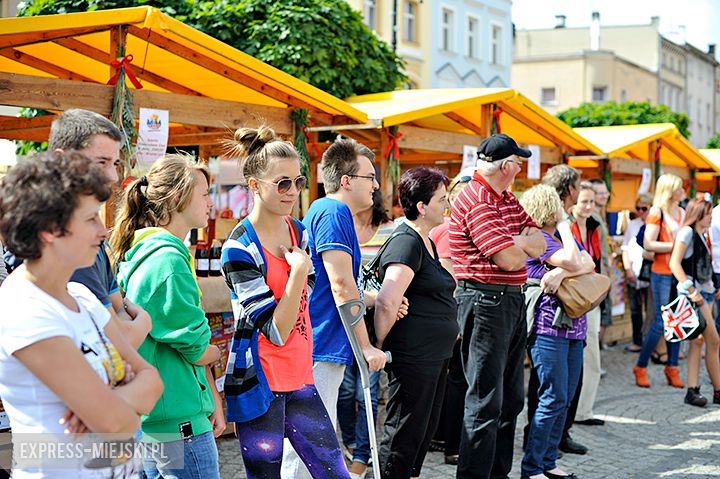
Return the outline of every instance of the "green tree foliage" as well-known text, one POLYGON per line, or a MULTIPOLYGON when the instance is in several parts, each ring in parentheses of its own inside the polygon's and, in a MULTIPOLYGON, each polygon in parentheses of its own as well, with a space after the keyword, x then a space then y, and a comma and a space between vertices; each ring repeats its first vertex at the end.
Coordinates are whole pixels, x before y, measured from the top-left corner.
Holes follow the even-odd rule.
POLYGON ((572 127, 586 127, 620 125, 648 124, 653 123, 674 123, 682 135, 686 138, 690 137, 688 116, 684 113, 673 112, 665 105, 652 105, 648 102, 625 102, 619 103, 611 101, 602 103, 585 102, 577 107, 567 109, 556 116, 572 127))
POLYGON ((706 148, 711 149, 716 149, 720 148, 720 133, 716 133, 714 136, 709 139, 706 145, 706 148))
POLYGON ((402 61, 386 43, 364 25, 361 15, 352 9, 347 2, 339 0, 285 0, 278 2, 258 0, 32 0, 20 5, 20 16, 66 13, 138 6, 154 6, 173 17, 323 90, 341 98, 354 95, 394 90, 406 80, 402 61))

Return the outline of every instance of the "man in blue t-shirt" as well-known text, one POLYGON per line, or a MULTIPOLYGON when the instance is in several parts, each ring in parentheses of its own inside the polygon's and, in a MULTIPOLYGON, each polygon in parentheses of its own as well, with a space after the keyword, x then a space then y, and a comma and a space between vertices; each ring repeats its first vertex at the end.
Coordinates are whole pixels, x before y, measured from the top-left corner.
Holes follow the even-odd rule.
MULTIPOLYGON (((345 367, 353 363, 353 353, 336 306, 352 300, 362 299, 361 253, 353 221, 353 213, 371 208, 373 201, 373 192, 379 188, 372 161, 375 156, 371 150, 353 140, 344 139, 337 141, 327 149, 323 156, 320 166, 327 196, 313 202, 303 222, 309 233, 311 256, 316 277, 316 283, 309 299, 310 315, 313 331, 313 372, 316 386, 334 426, 336 422, 338 392, 344 376, 345 367)), ((383 368, 386 361, 385 354, 370 343, 364 321, 359 321, 355 327, 355 332, 370 370, 375 371, 383 368)), ((297 455, 286 440, 282 478, 310 478, 309 474, 297 455)))
MULTIPOLYGON (((114 184, 118 182, 117 166, 120 160, 120 152, 123 135, 116 125, 106 118, 96 113, 80 109, 71 109, 57 116, 52 122, 48 146, 49 151, 60 151, 74 150, 84 155, 90 160, 99 165, 106 177, 109 184, 114 184)), ((151 320, 147 312, 133 303, 122 298, 108 255, 109 245, 105 241, 98 254, 95 264, 89 267, 76 270, 71 278, 71 282, 78 282, 87 286, 110 312, 112 322, 117 324, 128 340, 136 348, 140 346, 151 329, 151 320)))

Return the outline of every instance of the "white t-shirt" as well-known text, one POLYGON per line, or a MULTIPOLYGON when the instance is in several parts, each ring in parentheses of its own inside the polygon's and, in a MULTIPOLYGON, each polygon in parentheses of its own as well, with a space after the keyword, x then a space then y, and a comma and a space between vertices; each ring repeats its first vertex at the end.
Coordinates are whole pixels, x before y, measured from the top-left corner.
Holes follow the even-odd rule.
POLYGON ((712 213, 712 217, 710 229, 712 252, 713 269, 715 273, 720 273, 720 205, 713 207, 712 213))
MULTIPOLYGON (((639 276, 643 261, 643 248, 637 242, 637 235, 644 224, 645 224, 643 220, 639 218, 635 218, 629 222, 625 232, 621 249, 627 251, 630 261, 632 270, 636 277, 639 276)), ((650 286, 647 282, 638 280, 633 287, 638 288, 644 288, 650 286)))
MULTIPOLYGON (((113 364, 100 335, 109 346, 110 342, 102 330, 110 319, 109 312, 84 285, 77 283, 68 283, 68 291, 79 307, 79 312, 73 311, 20 275, 10 275, 0 288, 0 302, 3 306, 3 314, 0 318, 0 395, 10 419, 14 445, 14 454, 19 455, 16 460, 37 459, 30 445, 21 442, 39 440, 59 442, 57 457, 63 456, 61 469, 45 466, 17 468, 13 470, 13 478, 66 478, 70 479, 108 477, 108 469, 87 469, 83 466, 89 457, 82 457, 76 444, 83 441, 64 434, 65 425, 59 424, 59 420, 68 409, 62 400, 13 355, 17 351, 45 339, 62 336, 70 338, 104 382, 110 383, 105 364, 113 364), (47 439, 23 435, 27 433, 40 433, 52 435, 47 439)), ((119 477, 135 477, 131 475, 123 475, 119 477)))

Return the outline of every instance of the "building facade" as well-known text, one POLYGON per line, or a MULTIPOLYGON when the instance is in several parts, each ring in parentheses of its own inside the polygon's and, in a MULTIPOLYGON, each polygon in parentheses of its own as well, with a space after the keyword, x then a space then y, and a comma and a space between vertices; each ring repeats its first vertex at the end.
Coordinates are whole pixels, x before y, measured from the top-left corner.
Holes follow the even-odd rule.
POLYGON ((584 102, 599 102, 613 100, 618 102, 629 101, 647 101, 657 104, 657 77, 655 73, 641 66, 619 57, 612 52, 603 50, 597 51, 588 50, 578 53, 571 53, 527 59, 515 59, 512 70, 513 86, 550 112, 555 114, 584 102))
POLYGON ((652 17, 649 25, 601 26, 599 16, 594 14, 590 26, 581 28, 565 28, 562 19, 554 29, 518 30, 514 41, 513 84, 554 112, 576 105, 575 101, 581 97, 583 101, 630 100, 664 104, 674 111, 686 113, 690 120, 690 140, 696 147, 703 147, 720 126, 720 106, 718 88, 717 63, 713 44, 706 52, 686 43, 676 44, 659 33, 659 17, 652 17), (560 58, 570 59, 584 57, 586 68, 576 68, 570 75, 581 74, 582 96, 565 87, 561 90, 557 78, 562 74, 554 72, 550 77, 540 76, 542 68, 537 65, 547 61, 549 70, 556 66, 560 58), (612 74, 601 74, 591 64, 597 64, 600 52, 614 56, 612 74), (544 91, 546 101, 551 97, 552 79, 556 85, 557 105, 551 108, 542 101, 544 91), (651 87, 648 73, 654 76, 655 87, 651 87), (639 75, 633 79, 627 75, 639 75))
POLYGON ((366 24, 382 38, 393 46, 393 22, 397 27, 394 44, 397 52, 406 62, 410 88, 505 87, 511 85, 512 41, 511 0, 348 0, 351 6, 362 13, 366 24))

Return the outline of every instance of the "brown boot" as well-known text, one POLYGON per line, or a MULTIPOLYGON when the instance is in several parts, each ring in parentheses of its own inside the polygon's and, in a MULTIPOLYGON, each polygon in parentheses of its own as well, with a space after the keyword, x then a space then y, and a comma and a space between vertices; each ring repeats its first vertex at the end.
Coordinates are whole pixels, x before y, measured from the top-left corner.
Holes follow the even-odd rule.
POLYGON ((636 366, 632 369, 635 376, 636 381, 636 385, 640 387, 649 388, 651 387, 651 383, 649 381, 647 374, 647 367, 640 367, 636 366))
POLYGON ((680 374, 677 367, 666 366, 664 370, 667 381, 670 386, 677 388, 684 388, 685 385, 680 378, 680 374))

